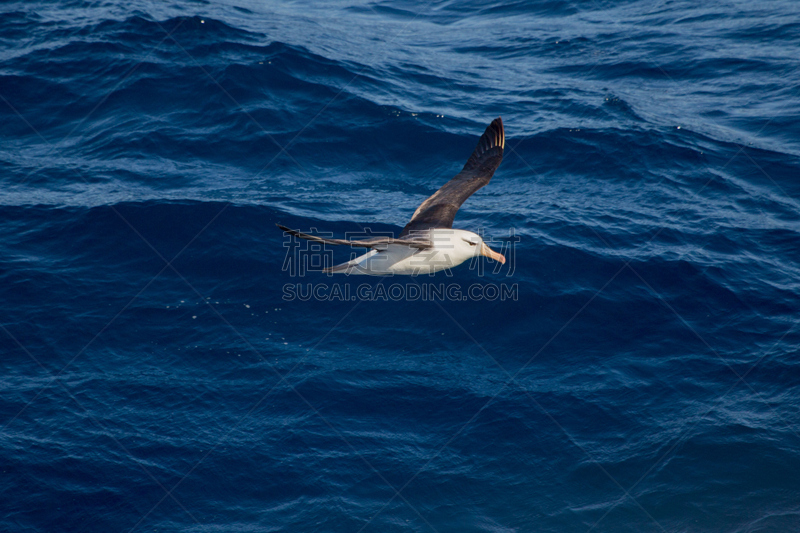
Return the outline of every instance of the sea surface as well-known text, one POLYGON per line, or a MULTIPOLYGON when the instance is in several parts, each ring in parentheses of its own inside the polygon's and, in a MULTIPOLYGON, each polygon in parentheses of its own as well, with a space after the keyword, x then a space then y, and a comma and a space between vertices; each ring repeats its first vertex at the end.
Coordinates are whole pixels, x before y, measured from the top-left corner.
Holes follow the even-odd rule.
POLYGON ((787 532, 800 530, 800 14, 796 0, 305 1, 24 0, 0 2, 0 530, 11 532, 787 532), (506 128, 505 158, 490 184, 464 203, 454 227, 476 231, 508 260, 503 266, 485 259, 428 277, 328 276, 319 267, 348 260, 356 250, 297 242, 274 224, 336 236, 398 233, 418 205, 462 167, 488 123, 500 115, 506 128))

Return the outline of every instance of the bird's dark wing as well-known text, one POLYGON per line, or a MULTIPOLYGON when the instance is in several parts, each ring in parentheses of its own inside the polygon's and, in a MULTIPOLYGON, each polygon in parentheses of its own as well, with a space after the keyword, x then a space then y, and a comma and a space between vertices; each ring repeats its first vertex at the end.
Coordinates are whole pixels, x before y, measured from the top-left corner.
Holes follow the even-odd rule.
POLYGON ((358 247, 380 249, 385 249, 388 245, 393 244, 408 246, 414 248, 424 249, 432 247, 432 243, 426 238, 417 238, 397 239, 389 237, 376 237, 371 239, 361 240, 332 239, 320 237, 300 232, 278 224, 276 224, 281 230, 294 236, 312 241, 335 245, 348 245, 358 247))
POLYGON ((505 140, 502 120, 498 116, 487 128, 481 137, 477 146, 461 171, 419 206, 410 221, 400 234, 400 238, 424 230, 435 228, 452 228, 454 218, 462 203, 479 189, 487 184, 502 161, 505 140))

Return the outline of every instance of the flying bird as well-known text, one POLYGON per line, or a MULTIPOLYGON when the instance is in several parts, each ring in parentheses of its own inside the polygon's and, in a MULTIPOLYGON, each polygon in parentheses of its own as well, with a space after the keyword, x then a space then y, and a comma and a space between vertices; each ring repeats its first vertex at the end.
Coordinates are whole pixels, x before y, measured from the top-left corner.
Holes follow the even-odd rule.
POLYGON ((346 245, 371 249, 367 253, 345 263, 323 269, 324 272, 371 275, 413 275, 428 274, 454 267, 476 256, 484 256, 505 264, 505 257, 489 248, 478 234, 469 231, 452 228, 455 215, 463 202, 479 189, 488 184, 502 160, 505 139, 502 121, 498 116, 486 129, 472 154, 461 171, 419 206, 408 223, 397 238, 380 237, 364 240, 331 239, 303 233, 278 224, 279 228, 288 234, 312 241, 335 245, 346 245))

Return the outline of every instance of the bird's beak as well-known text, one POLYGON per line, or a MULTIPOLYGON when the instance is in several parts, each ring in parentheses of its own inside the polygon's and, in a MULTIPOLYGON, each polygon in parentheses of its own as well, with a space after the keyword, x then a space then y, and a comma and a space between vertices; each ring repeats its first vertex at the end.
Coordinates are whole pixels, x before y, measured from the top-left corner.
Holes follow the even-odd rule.
POLYGON ((480 254, 487 257, 499 262, 499 263, 504 264, 506 260, 503 255, 492 250, 484 243, 481 243, 481 250, 480 254))

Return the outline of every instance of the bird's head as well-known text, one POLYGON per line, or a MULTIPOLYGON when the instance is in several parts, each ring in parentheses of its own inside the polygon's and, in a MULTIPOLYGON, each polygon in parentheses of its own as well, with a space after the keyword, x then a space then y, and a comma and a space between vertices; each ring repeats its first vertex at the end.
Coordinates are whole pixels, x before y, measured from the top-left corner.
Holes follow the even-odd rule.
POLYGON ((458 264, 471 258, 477 256, 484 256, 504 264, 506 258, 501 254, 492 250, 483 240, 478 234, 463 230, 453 230, 437 229, 433 235, 434 245, 444 253, 452 256, 452 260, 454 264, 458 264))

